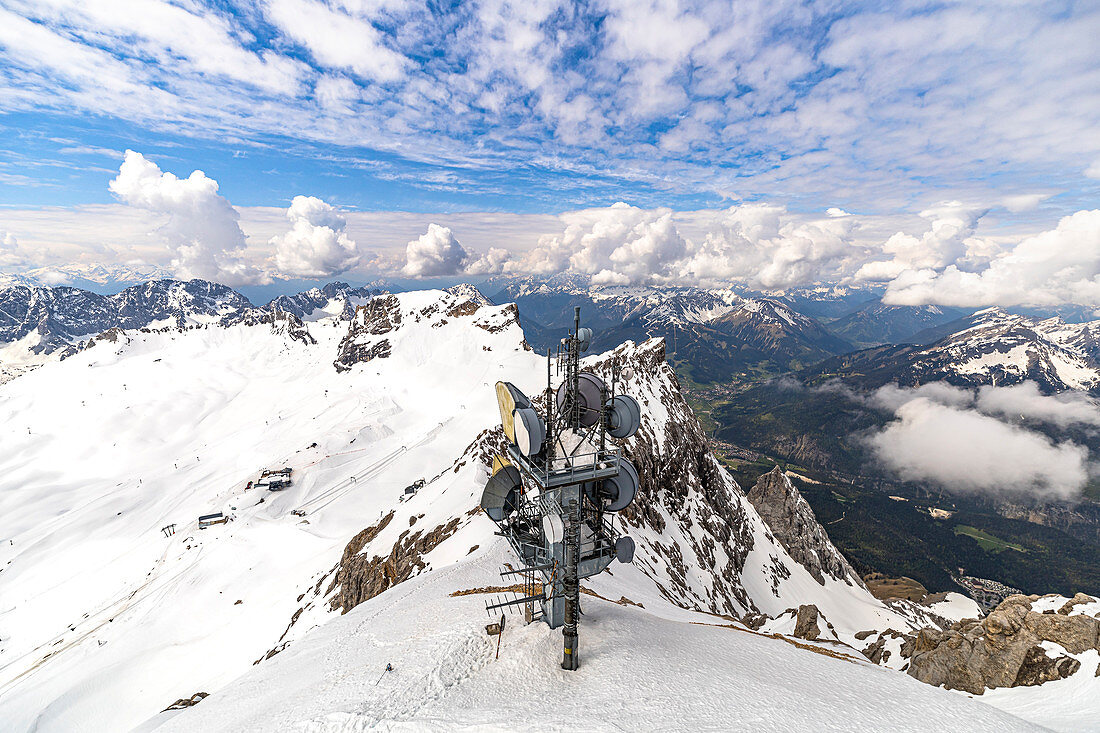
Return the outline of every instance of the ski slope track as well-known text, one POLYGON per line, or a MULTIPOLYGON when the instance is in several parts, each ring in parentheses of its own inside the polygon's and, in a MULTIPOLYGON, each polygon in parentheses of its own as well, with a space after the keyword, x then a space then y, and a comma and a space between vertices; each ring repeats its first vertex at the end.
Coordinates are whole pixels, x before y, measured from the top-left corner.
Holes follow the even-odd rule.
POLYGON ((384 319, 369 322, 342 297, 303 306, 303 319, 190 322, 181 328, 129 329, 0 384, 0 723, 3 731, 484 729, 791 730, 1029 730, 1032 725, 966 696, 930 687, 860 657, 856 633, 870 629, 915 630, 919 615, 876 601, 855 576, 815 578, 790 556, 711 453, 656 339, 588 358, 587 367, 601 372, 615 362, 632 367, 625 389, 642 403, 645 424, 624 447, 648 482, 635 506, 616 520, 639 543, 635 561, 592 579, 583 600, 581 671, 559 671, 560 633, 510 617, 498 661, 484 627, 484 586, 500 585, 499 566, 514 559, 477 506, 499 422, 492 384, 506 378, 534 397, 546 382, 546 359, 527 349, 514 305, 490 306, 471 287, 357 298, 352 304, 387 308, 384 319), (346 546, 356 536, 368 536, 353 556, 378 560, 385 573, 410 546, 419 548, 407 578, 343 608, 346 546), (811 602, 833 624, 830 641, 791 640, 780 630, 751 631, 733 619, 758 610, 772 616, 811 602), (293 467, 293 485, 277 492, 249 486, 262 469, 293 467), (333 363, 351 341, 361 359, 339 372, 333 363), (160 712, 199 691, 211 695, 191 709, 160 712), (222 511, 231 522, 199 530, 198 516, 222 511), (426 485, 409 495, 404 490, 420 478, 426 485))

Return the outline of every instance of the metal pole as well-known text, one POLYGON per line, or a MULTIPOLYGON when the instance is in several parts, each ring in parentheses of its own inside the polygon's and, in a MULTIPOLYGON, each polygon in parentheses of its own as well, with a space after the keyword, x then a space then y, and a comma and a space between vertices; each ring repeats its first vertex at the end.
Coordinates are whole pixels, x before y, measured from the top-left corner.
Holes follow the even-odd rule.
MULTIPOLYGON (((578 635, 579 595, 579 579, 578 575, 580 522, 579 515, 579 501, 575 498, 571 498, 565 513, 566 524, 565 531, 565 562, 563 582, 564 612, 563 640, 564 646, 562 668, 566 670, 575 670, 579 668, 578 635)), ((579 493, 579 485, 568 488, 579 493)))

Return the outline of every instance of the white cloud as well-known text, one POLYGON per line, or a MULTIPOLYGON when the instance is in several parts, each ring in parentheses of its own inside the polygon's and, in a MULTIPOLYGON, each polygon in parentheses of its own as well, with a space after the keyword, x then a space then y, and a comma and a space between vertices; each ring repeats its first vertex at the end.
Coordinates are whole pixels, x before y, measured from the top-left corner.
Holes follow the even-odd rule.
MULTIPOLYGON (((0 54, 6 67, 0 86, 6 109, 104 115, 185 135, 265 144, 272 134, 390 153, 392 157, 487 171, 482 190, 498 187, 502 170, 549 188, 562 185, 581 195, 606 181, 680 193, 732 191, 823 209, 832 197, 860 210, 891 211, 936 189, 948 197, 992 201, 1004 199, 1003 182, 1051 180, 1077 193, 1097 174, 1100 144, 1093 133, 1099 105, 1094 89, 1096 10, 1088 3, 1052 10, 1049 3, 863 5, 839 14, 830 5, 783 0, 690 3, 612 1, 578 6, 556 0, 499 0, 444 4, 276 0, 254 5, 146 0, 138 12, 111 0, 9 0, 0 11, 0 54), (544 176, 546 170, 579 175, 544 176)), ((1032 205, 1021 197, 1011 207, 1032 205)))
POLYGON ((1100 426, 1100 407, 1083 393, 1071 392, 1055 395, 1042 395, 1037 384, 1029 381, 1018 385, 1004 387, 984 386, 978 392, 977 407, 983 413, 1013 418, 1017 416, 1032 419, 1065 428, 1073 425, 1100 426))
POLYGON ((29 264, 29 260, 20 246, 16 237, 10 232, 4 230, 0 230, 0 267, 9 267, 11 268, 22 267, 29 264))
POLYGON ((369 19, 310 0, 273 0, 266 6, 266 12, 284 34, 304 45, 320 63, 329 67, 350 69, 360 76, 381 81, 393 81, 401 76, 407 61, 402 55, 387 48, 382 35, 369 19))
POLYGON ((878 281, 891 280, 906 271, 923 268, 942 268, 959 262, 968 254, 968 240, 974 233, 979 221, 988 211, 987 207, 973 206, 954 201, 941 204, 921 212, 920 216, 928 220, 931 227, 919 237, 903 232, 894 233, 882 246, 882 253, 893 257, 889 260, 875 260, 863 265, 854 277, 861 280, 878 281))
POLYGON ((345 272, 359 264, 359 252, 357 244, 346 235, 347 221, 334 207, 315 197, 295 196, 286 214, 292 225, 290 231, 271 239, 270 244, 275 247, 274 261, 280 274, 298 278, 321 278, 345 272))
POLYGON ((903 271, 889 284, 884 301, 896 305, 917 305, 931 303, 956 306, 1015 305, 1047 306, 1068 303, 1084 305, 1100 305, 1100 209, 1079 211, 1060 220, 1056 228, 1024 239, 980 271, 968 272, 953 264, 940 271, 931 268, 903 271))
POLYGON ((871 450, 884 465, 905 480, 934 482, 952 491, 998 493, 1029 492, 1046 497, 1066 499, 1075 496, 1089 479, 1088 449, 1073 443, 1057 444, 1042 434, 1009 424, 974 411, 943 405, 923 397, 916 397, 896 409, 896 420, 866 439, 871 450))
POLYGON ((672 213, 669 209, 646 210, 620 202, 610 207, 572 212, 562 217, 566 229, 559 235, 547 235, 540 238, 539 244, 522 259, 509 265, 510 270, 540 274, 551 274, 567 269, 592 275, 594 283, 619 284, 662 281, 668 278, 669 267, 686 254, 687 245, 672 219, 672 213))
POLYGON ((470 256, 455 237, 451 229, 434 224, 429 224, 427 232, 416 239, 409 242, 406 249, 406 261, 402 271, 405 276, 414 278, 453 275, 461 273, 470 256))
POLYGON ((164 220, 158 231, 173 255, 172 266, 181 277, 207 279, 234 285, 258 282, 263 279, 259 272, 242 261, 241 256, 246 247, 245 237, 238 224, 239 214, 218 191, 218 183, 197 169, 185 180, 161 169, 136 151, 127 150, 118 174, 109 184, 110 190, 126 204, 158 214, 164 220))

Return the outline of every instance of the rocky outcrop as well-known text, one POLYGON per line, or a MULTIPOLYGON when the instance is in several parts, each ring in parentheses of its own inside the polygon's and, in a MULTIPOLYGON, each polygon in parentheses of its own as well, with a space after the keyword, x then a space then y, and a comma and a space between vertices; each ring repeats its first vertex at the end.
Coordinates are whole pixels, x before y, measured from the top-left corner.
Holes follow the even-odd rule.
POLYGON ((815 604, 800 605, 796 613, 793 637, 812 641, 816 640, 823 635, 823 625, 831 630, 832 626, 822 615, 815 604))
POLYGON ((809 505, 790 481, 780 467, 776 466, 772 471, 760 477, 747 496, 774 536, 795 561, 799 562, 819 584, 825 585, 825 575, 849 584, 863 584, 846 560, 832 544, 825 531, 818 522, 809 505))
POLYGON ((429 531, 403 531, 391 547, 389 553, 383 556, 363 551, 391 522, 395 514, 391 511, 377 524, 360 532, 346 546, 332 584, 327 593, 335 592, 329 599, 331 608, 345 613, 361 603, 410 578, 427 567, 422 557, 455 533, 461 520, 457 517, 429 531))
MULTIPOLYGON (((667 578, 654 579, 671 602, 733 616, 757 610, 739 578, 754 543, 753 531, 742 502, 740 488, 711 454, 707 437, 681 393, 677 377, 665 360, 665 341, 655 338, 641 344, 626 343, 595 362, 585 362, 585 369, 596 372, 610 384, 613 371, 632 374, 632 379, 618 381, 619 390, 633 395, 632 384, 650 384, 660 405, 650 405, 648 396, 640 395, 643 416, 659 410, 668 417, 659 421, 644 418, 641 430, 623 444, 624 451, 638 469, 640 485, 638 498, 619 515, 628 526, 650 528, 658 538, 651 545, 667 572, 667 578), (666 528, 666 517, 687 528, 696 523, 701 531, 684 532, 678 542, 666 528), (705 576, 705 587, 698 580, 705 576)), ((640 552, 634 561, 643 565, 651 562, 640 552)))
POLYGON ((910 675, 928 684, 980 694, 987 688, 1028 686, 1066 677, 1078 671, 1081 662, 1066 654, 1049 652, 1042 645, 1043 641, 1057 644, 1069 654, 1078 654, 1091 649, 1100 650, 1100 619, 1084 613, 1074 613, 1075 608, 1094 599, 1080 595, 1056 610, 1035 611, 1032 606, 1039 596, 1012 595, 981 620, 965 619, 944 630, 925 628, 903 646, 902 655, 911 657, 908 669, 910 675))
POLYGON ((242 315, 222 324, 223 325, 269 325, 273 333, 283 334, 306 345, 315 345, 317 342, 301 319, 295 314, 283 311, 252 309, 242 315))
POLYGON ((338 372, 348 371, 356 364, 365 363, 377 358, 387 358, 390 354, 390 341, 386 338, 377 338, 400 328, 402 317, 399 299, 392 294, 373 298, 365 305, 357 308, 346 335, 340 343, 334 365, 338 372))

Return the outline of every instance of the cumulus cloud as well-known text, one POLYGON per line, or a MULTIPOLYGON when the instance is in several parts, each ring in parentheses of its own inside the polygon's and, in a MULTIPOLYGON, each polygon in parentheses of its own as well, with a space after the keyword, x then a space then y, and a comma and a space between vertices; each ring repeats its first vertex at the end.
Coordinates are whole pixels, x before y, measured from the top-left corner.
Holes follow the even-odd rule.
POLYGON ((841 279, 850 267, 853 259, 863 256, 863 250, 854 244, 851 235, 856 223, 848 216, 833 216, 823 219, 804 221, 789 216, 784 208, 765 204, 744 204, 726 210, 715 227, 685 261, 678 265, 678 280, 687 283, 695 282, 738 281, 765 289, 782 289, 841 279))
POLYGON ((572 212, 564 216, 565 230, 559 235, 545 235, 523 259, 511 265, 509 269, 538 274, 551 274, 567 270, 590 274, 596 284, 625 284, 668 280, 670 266, 686 254, 687 244, 672 220, 672 212, 667 209, 647 210, 619 202, 610 207, 572 212))
POLYGON ((974 411, 953 408, 924 398, 917 398, 897 408, 897 419, 880 432, 867 438, 867 443, 879 460, 905 480, 935 482, 953 491, 972 492, 1000 492, 1027 491, 1051 498, 1070 498, 1080 491, 1088 479, 1088 452, 1085 447, 1072 443, 1057 444, 1042 434, 1005 423, 974 411))
POLYGON ((1088 448, 1072 442, 1057 442, 1042 433, 1002 419, 1025 418, 1063 428, 1073 425, 1100 426, 1100 408, 1083 394, 1043 395, 1033 382, 1007 387, 984 386, 976 392, 942 383, 929 383, 913 389, 887 385, 870 394, 866 402, 892 413, 896 419, 864 440, 878 460, 903 479, 934 482, 954 491, 993 492, 1029 492, 1053 498, 1069 498, 1078 493, 1088 479, 1090 468, 1088 448))
POLYGON ((478 275, 500 273, 508 257, 508 251, 497 248, 490 248, 484 255, 476 256, 467 251, 456 238, 451 229, 433 223, 428 226, 426 233, 408 243, 405 254, 405 263, 401 271, 403 275, 414 278, 465 274, 478 275))
POLYGON ((353 268, 359 261, 358 245, 346 235, 347 220, 333 207, 317 197, 295 196, 286 214, 291 223, 291 230, 284 234, 273 238, 269 241, 275 248, 275 263, 280 273, 291 277, 318 278, 339 274, 353 268))
POLYGON ((16 237, 8 231, 0 230, 0 266, 7 267, 19 267, 28 264, 25 254, 22 251, 16 237))
POLYGON ((696 244, 680 232, 675 213, 668 209, 643 209, 620 202, 610 207, 573 212, 563 216, 565 227, 561 234, 544 236, 527 255, 509 264, 508 270, 547 275, 565 270, 590 274, 595 284, 700 284, 736 281, 770 290, 807 284, 841 276, 863 249, 853 243, 851 235, 857 224, 845 215, 806 221, 789 215, 785 208, 764 204, 744 204, 708 214, 706 235, 696 244))
POLYGON ((970 272, 952 264, 941 271, 929 268, 903 271, 889 284, 883 301, 896 305, 918 305, 930 303, 967 307, 998 305, 1052 306, 1066 303, 1100 306, 1100 209, 1079 211, 1060 220, 1056 228, 1025 239, 978 271, 970 272))
POLYGON ((871 281, 889 281, 908 270, 924 268, 941 268, 960 262, 968 255, 968 240, 974 233, 980 219, 988 212, 988 208, 963 204, 956 201, 944 203, 920 212, 920 216, 930 221, 930 228, 919 237, 900 231, 891 236, 882 246, 882 253, 893 257, 887 260, 874 260, 863 265, 856 273, 856 279, 871 281))
POLYGON ((138 152, 127 150, 117 177, 110 181, 109 188, 120 200, 129 205, 155 213, 165 220, 159 231, 173 256, 172 267, 181 277, 208 279, 235 285, 259 282, 264 278, 257 270, 243 262, 242 255, 246 247, 245 237, 238 224, 239 215, 227 199, 219 194, 217 182, 198 169, 184 180, 162 169, 138 152))

